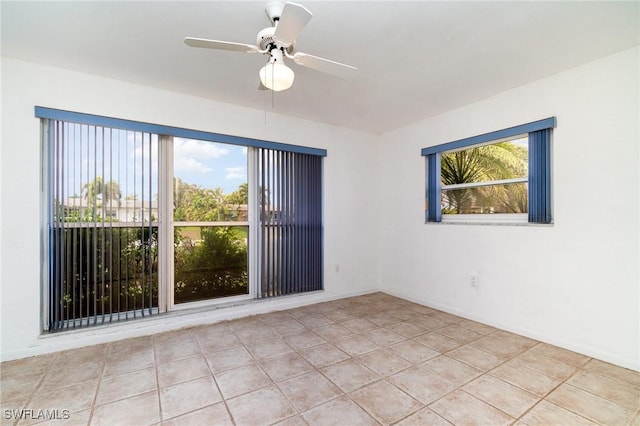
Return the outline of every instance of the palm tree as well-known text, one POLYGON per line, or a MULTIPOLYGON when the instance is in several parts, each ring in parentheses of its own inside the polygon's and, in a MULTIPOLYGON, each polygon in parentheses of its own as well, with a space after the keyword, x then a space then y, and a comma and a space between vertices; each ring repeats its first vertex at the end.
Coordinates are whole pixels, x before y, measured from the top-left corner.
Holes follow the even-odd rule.
POLYGON ((113 181, 103 182, 102 177, 98 176, 94 179, 86 183, 82 187, 82 193, 87 202, 87 206, 94 209, 97 205, 98 195, 103 202, 108 200, 115 201, 117 206, 120 207, 122 195, 118 181, 113 181))
POLYGON ((248 183, 243 183, 239 185, 237 190, 227 196, 227 203, 237 205, 244 204, 248 204, 248 183))
MULTIPOLYGON (((499 143, 443 154, 441 158, 441 185, 449 185, 507 179, 527 176, 527 159, 528 153, 526 148, 512 142, 501 142, 499 143)), ((443 195, 446 203, 450 208, 446 209, 450 213, 460 213, 469 212, 472 206, 487 206, 498 203, 500 210, 515 213, 527 211, 526 188, 522 185, 513 185, 491 186, 443 191, 443 195)))
POLYGON ((221 188, 210 189, 187 183, 178 178, 174 178, 174 221, 221 221, 226 220, 226 211, 225 196, 221 188))

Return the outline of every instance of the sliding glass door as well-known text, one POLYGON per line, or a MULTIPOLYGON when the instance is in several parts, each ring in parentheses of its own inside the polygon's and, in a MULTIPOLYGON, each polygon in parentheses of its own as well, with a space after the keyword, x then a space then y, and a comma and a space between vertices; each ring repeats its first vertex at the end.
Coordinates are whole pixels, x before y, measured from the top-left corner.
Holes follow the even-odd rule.
POLYGON ((189 139, 173 138, 173 245, 174 275, 173 305, 197 301, 249 294, 248 253, 249 229, 249 189, 247 175, 247 148, 243 147, 189 139))
POLYGON ((321 290, 323 278, 322 231, 322 160, 325 150, 37 107, 36 116, 42 118, 43 185, 42 190, 43 221, 41 230, 43 330, 51 331, 109 323, 159 314, 174 309, 254 298, 265 298, 321 290))

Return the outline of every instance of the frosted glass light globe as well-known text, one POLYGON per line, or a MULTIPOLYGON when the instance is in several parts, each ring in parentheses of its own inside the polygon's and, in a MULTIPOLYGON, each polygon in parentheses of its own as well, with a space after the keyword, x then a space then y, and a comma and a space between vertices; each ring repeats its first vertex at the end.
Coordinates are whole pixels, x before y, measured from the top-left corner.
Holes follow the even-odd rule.
POLYGON ((277 61, 268 63, 260 69, 259 74, 261 83, 266 87, 274 91, 282 91, 291 87, 295 77, 293 70, 288 67, 283 63, 278 63, 277 61))

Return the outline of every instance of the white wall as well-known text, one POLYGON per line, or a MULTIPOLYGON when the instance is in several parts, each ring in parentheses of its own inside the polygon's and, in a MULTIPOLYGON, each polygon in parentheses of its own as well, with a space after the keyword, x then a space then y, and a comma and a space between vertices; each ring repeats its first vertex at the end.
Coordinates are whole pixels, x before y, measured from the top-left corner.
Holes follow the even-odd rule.
POLYGON ((371 291, 376 288, 375 252, 369 248, 375 246, 377 218, 370 213, 376 210, 377 200, 362 190, 371 163, 375 161, 375 151, 371 149, 373 136, 332 126, 269 114, 265 125, 265 111, 253 110, 164 91, 6 58, 2 58, 2 153, 0 172, 2 205, 0 228, 2 257, 0 275, 1 303, 1 356, 3 360, 158 331, 181 326, 259 312, 371 291), (325 293, 300 298, 288 298, 266 303, 254 303, 241 309, 225 309, 197 315, 166 318, 142 323, 113 326, 53 337, 40 337, 40 250, 39 235, 40 219, 40 149, 39 120, 34 117, 34 105, 234 135, 328 149, 325 166, 325 293))
POLYGON ((620 53, 498 95, 479 102, 384 135, 379 142, 379 167, 381 174, 377 187, 381 199, 378 249, 380 266, 381 290, 640 371, 639 234, 639 154, 640 136, 639 47, 620 53), (554 226, 500 226, 424 224, 424 161, 419 149, 544 118, 556 115, 558 123, 553 139, 554 226), (479 274, 479 284, 476 289, 468 284, 467 275, 479 274))

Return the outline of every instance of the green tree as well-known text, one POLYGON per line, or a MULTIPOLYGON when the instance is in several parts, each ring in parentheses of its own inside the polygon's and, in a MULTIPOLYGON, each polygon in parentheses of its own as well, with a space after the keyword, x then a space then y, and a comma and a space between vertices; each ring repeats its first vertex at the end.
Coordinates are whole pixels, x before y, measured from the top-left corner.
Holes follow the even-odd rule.
POLYGON ((122 195, 120 188, 119 183, 115 181, 110 181, 104 182, 102 176, 97 176, 96 178, 86 183, 82 187, 82 192, 83 196, 87 201, 87 205, 91 208, 98 206, 98 200, 107 201, 111 200, 116 202, 117 206, 120 206, 122 195))
POLYGON ((105 207, 112 203, 120 208, 122 195, 119 183, 115 181, 110 181, 104 182, 102 177, 98 176, 96 178, 82 185, 82 196, 86 201, 87 208, 83 209, 82 216, 79 220, 84 221, 93 221, 98 220, 105 215, 98 207, 105 207))
MULTIPOLYGON (((244 227, 205 226, 201 227, 181 227, 174 230, 175 295, 177 303, 238 294, 245 294, 248 288, 246 231, 244 227)), ((226 195, 221 188, 208 189, 174 178, 174 220, 189 222, 209 222, 238 220, 240 211, 246 208, 248 201, 248 184, 243 182, 233 193, 226 195)))
POLYGON ((239 186, 237 190, 226 196, 225 201, 227 210, 225 213, 229 215, 229 220, 247 220, 248 194, 248 183, 244 183, 239 186))
POLYGON ((210 189, 201 187, 197 185, 184 182, 179 178, 174 178, 174 220, 179 221, 223 221, 234 220, 238 215, 239 210, 248 203, 248 183, 241 184, 236 191, 226 196, 221 188, 210 189))
MULTIPOLYGON (((510 142, 502 142, 494 144, 443 154, 441 160, 441 181, 443 185, 449 185, 516 178, 527 175, 527 148, 510 142)), ((482 207, 496 202, 500 204, 501 210, 517 213, 527 211, 527 201, 526 188, 522 185, 506 185, 452 190, 446 191, 444 195, 445 201, 451 208, 447 213, 460 213, 467 212, 473 205, 482 207)))
POLYGON ((234 204, 239 205, 244 204, 248 204, 248 183, 242 183, 237 190, 230 194, 226 198, 226 202, 230 204, 234 204))

